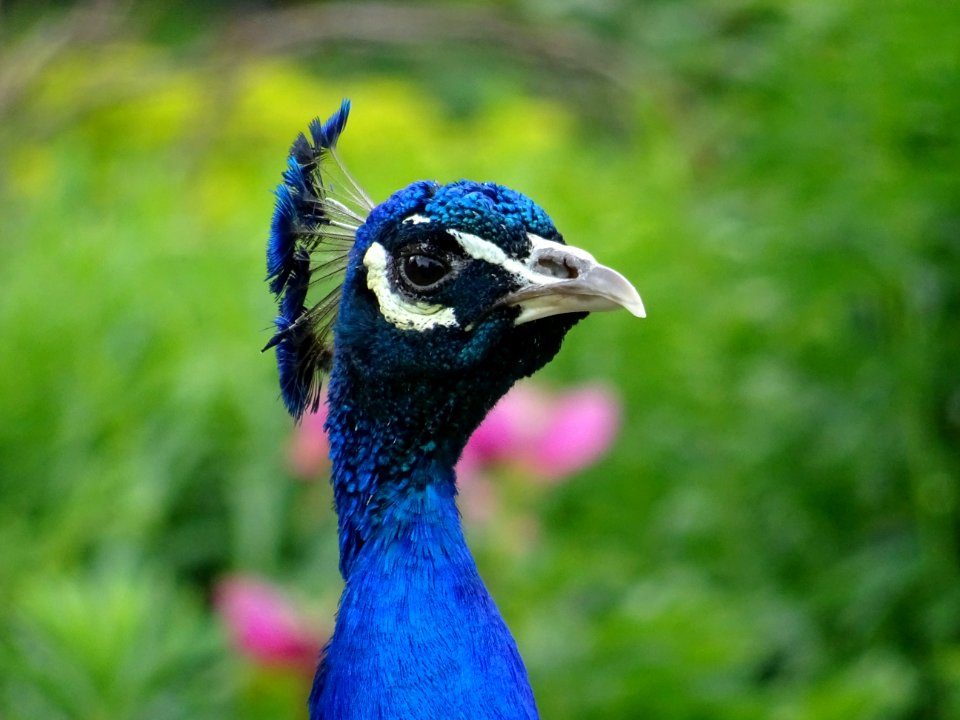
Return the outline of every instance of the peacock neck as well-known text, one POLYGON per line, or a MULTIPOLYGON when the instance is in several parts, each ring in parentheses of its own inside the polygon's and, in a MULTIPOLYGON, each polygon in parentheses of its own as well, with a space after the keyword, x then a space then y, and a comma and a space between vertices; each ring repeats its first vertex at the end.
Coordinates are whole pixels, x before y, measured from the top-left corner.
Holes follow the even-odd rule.
POLYGON ((342 573, 346 581, 335 630, 318 674, 310 704, 312 718, 404 717, 413 720, 442 717, 531 719, 538 717, 527 675, 513 639, 483 583, 464 539, 455 500, 454 465, 467 439, 493 400, 470 399, 438 380, 428 384, 406 379, 399 386, 367 383, 343 366, 334 369, 328 392, 329 411, 327 425, 331 448, 333 490, 339 522, 342 573))
POLYGON ((359 551, 371 542, 381 549, 428 522, 450 541, 463 542, 455 500, 455 464, 470 435, 505 388, 453 378, 395 377, 370 381, 359 368, 344 363, 335 365, 328 390, 328 421, 334 500, 339 522, 341 574, 347 579, 359 551))

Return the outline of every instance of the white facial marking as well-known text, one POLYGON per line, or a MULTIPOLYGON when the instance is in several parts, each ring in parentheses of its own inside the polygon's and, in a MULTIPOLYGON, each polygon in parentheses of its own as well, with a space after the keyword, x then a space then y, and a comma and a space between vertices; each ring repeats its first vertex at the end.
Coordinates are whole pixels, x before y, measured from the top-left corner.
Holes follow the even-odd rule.
POLYGON ((385 319, 399 329, 423 331, 438 326, 455 326, 457 322, 453 308, 416 301, 411 301, 394 291, 390 284, 387 271, 388 258, 385 248, 378 243, 372 243, 364 255, 363 263, 367 270, 367 285, 377 298, 380 310, 385 319))
POLYGON ((403 224, 407 224, 407 223, 416 225, 419 224, 426 224, 431 222, 430 218, 423 215, 417 214, 409 216, 402 221, 403 224))
POLYGON ((591 254, 584 250, 547 239, 532 233, 526 234, 532 246, 527 257, 521 260, 508 256, 500 247, 486 239, 450 228, 448 233, 455 238, 465 253, 472 258, 497 265, 513 275, 527 289, 537 290, 561 284, 567 287, 535 293, 515 303, 522 310, 513 323, 520 325, 542 318, 570 312, 590 312, 626 308, 636 316, 643 317, 645 312, 639 296, 631 284, 618 273, 599 264, 591 254))
POLYGON ((473 258, 501 266, 507 271, 526 282, 542 285, 558 283, 567 280, 568 278, 549 275, 537 270, 533 261, 539 250, 557 248, 565 254, 577 257, 588 263, 596 264, 595 258, 584 250, 545 239, 529 232, 527 236, 533 246, 529 258, 530 263, 510 257, 498 246, 492 242, 475 235, 448 228, 448 233, 455 238, 467 255, 473 258))
POLYGON ((526 281, 544 282, 544 277, 532 270, 523 262, 507 255, 504 250, 492 242, 472 234, 453 229, 448 229, 448 233, 455 238, 465 253, 472 258, 500 266, 510 273, 526 281))

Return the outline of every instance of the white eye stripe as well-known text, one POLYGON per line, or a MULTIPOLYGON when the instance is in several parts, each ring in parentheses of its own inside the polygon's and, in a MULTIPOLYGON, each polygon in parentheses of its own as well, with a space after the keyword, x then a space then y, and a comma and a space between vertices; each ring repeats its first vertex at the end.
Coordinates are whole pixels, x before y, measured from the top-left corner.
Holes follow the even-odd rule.
POLYGON ((385 319, 399 329, 423 331, 438 326, 456 326, 457 322, 453 308, 441 305, 409 300, 396 292, 391 285, 387 271, 388 257, 385 249, 381 244, 373 242, 364 255, 363 262, 367 270, 367 285, 377 298, 381 313, 385 319))
POLYGON ((452 236, 458 243, 466 254, 472 258, 503 266, 507 265, 511 260, 499 246, 479 236, 454 229, 447 229, 448 234, 452 236))
POLYGON ((490 241, 475 235, 454 229, 448 229, 447 232, 454 238, 469 257, 500 266, 512 274, 524 277, 528 276, 529 272, 524 264, 517 260, 508 256, 503 249, 490 241))
POLYGON ((427 224, 431 222, 430 218, 423 215, 417 214, 409 216, 402 221, 403 224, 427 224))
MULTIPOLYGON (((502 248, 490 241, 472 234, 453 229, 447 229, 448 233, 455 238, 465 253, 472 258, 500 266, 513 275, 526 281, 543 285, 561 281, 565 279, 552 277, 536 271, 523 262, 507 255, 502 248)), ((532 256, 537 249, 547 246, 559 244, 535 235, 527 234, 533 245, 532 256)))

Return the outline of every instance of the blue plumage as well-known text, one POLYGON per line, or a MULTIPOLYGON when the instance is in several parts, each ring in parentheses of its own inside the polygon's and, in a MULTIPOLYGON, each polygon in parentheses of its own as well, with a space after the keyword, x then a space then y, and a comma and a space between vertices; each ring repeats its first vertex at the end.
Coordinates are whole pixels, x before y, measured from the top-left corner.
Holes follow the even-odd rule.
POLYGON ((311 186, 310 173, 316 170, 323 158, 333 150, 348 118, 350 107, 349 100, 344 100, 339 110, 323 124, 317 117, 310 124, 310 130, 313 141, 312 147, 303 134, 298 137, 292 146, 287 168, 283 174, 284 182, 276 189, 277 198, 267 250, 268 279, 271 279, 270 290, 280 295, 294 271, 297 240, 314 227, 323 223, 324 215, 322 204, 323 191, 314 192, 324 186, 319 176, 312 178, 317 184, 316 188, 311 186))
POLYGON ((346 125, 350 109, 350 103, 349 99, 343 99, 339 110, 323 123, 317 117, 312 121, 309 127, 315 147, 333 148, 346 125))
POLYGON ((283 400, 291 414, 299 418, 307 408, 315 409, 319 400, 318 373, 329 370, 332 356, 329 332, 340 299, 336 277, 343 271, 354 233, 372 205, 347 175, 343 181, 343 190, 328 176, 333 174, 327 166, 340 166, 335 153, 336 144, 349 116, 350 102, 344 99, 339 110, 323 124, 317 118, 309 124, 313 144, 301 133, 293 143, 282 183, 276 190, 276 201, 267 248, 267 277, 272 292, 278 297, 280 313, 275 320, 276 332, 264 349, 275 347, 283 400), (305 305, 310 288, 326 280, 332 287, 325 298, 310 309, 305 305), (345 202, 334 196, 344 191, 349 200, 345 202))
POLYGON ((375 207, 339 162, 334 145, 346 125, 347 102, 328 122, 310 124, 311 142, 301 135, 294 144, 277 200, 268 249, 268 277, 280 303, 277 331, 267 347, 276 347, 283 399, 295 418, 316 402, 319 374, 329 373, 327 430, 330 439, 334 500, 339 522, 340 568, 346 582, 336 628, 317 674, 309 702, 312 720, 366 718, 536 718, 536 705, 517 647, 477 571, 460 526, 453 467, 474 428, 515 381, 540 369, 559 349, 566 332, 589 311, 625 307, 640 316, 644 312, 636 291, 622 276, 596 262, 587 252, 566 245, 546 213, 526 196, 490 182, 414 183, 375 207))

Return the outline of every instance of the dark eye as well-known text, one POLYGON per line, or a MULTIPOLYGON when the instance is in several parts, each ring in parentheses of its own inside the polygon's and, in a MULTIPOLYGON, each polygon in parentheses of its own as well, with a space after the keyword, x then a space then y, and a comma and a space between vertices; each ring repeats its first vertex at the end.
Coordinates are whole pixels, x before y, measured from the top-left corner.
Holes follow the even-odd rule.
POLYGON ((415 289, 428 289, 444 278, 450 271, 449 264, 435 257, 424 254, 410 254, 403 258, 401 264, 401 271, 404 279, 415 289))

